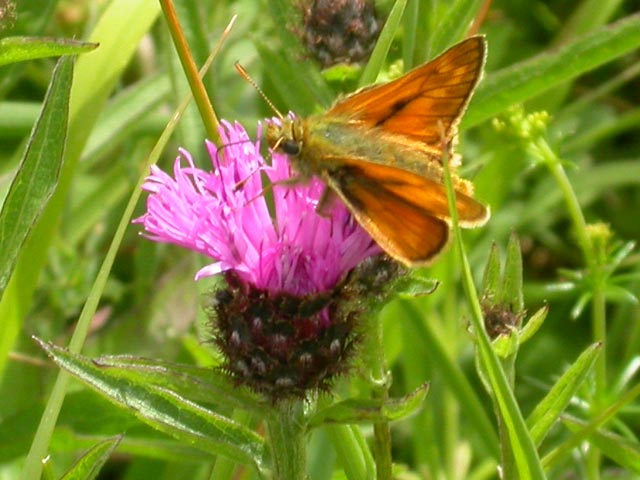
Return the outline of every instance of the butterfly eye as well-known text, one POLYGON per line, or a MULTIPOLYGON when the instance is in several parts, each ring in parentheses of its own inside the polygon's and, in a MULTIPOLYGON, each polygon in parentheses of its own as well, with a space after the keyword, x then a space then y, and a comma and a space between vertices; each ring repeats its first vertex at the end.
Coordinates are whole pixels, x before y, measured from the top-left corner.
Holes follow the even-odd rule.
POLYGON ((282 143, 280 147, 283 152, 288 155, 295 156, 299 154, 301 150, 300 143, 294 140, 287 140, 283 142, 282 143))

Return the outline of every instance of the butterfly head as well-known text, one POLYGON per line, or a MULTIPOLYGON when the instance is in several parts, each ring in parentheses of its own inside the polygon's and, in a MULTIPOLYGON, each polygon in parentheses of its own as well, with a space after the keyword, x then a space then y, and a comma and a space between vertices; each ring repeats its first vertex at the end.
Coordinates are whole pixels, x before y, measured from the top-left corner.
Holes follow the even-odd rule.
POLYGON ((277 122, 269 122, 267 125, 266 136, 267 142, 271 149, 291 156, 295 156, 299 155, 302 149, 303 125, 302 127, 301 119, 288 117, 285 117, 277 122))

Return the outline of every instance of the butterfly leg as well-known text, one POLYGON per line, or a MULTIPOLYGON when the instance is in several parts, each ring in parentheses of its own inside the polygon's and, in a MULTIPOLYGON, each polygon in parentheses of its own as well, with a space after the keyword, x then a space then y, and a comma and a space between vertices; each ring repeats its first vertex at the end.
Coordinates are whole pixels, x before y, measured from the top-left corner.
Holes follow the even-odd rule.
POLYGON ((325 187, 320 198, 316 207, 316 213, 323 217, 329 217, 333 208, 336 204, 338 197, 334 191, 330 187, 325 187))

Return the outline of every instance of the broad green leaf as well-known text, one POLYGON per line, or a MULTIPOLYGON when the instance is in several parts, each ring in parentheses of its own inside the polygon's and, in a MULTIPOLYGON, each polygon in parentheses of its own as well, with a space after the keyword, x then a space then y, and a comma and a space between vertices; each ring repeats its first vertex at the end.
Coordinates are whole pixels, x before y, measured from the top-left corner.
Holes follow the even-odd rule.
POLYGON ((541 400, 527 419, 527 425, 530 430, 531 436, 537 445, 540 445, 553 425, 558 419, 590 372, 598 355, 601 351, 601 344, 596 343, 587 348, 570 367, 558 380, 549 391, 545 397, 541 400))
MULTIPOLYGON (((47 257, 45 253, 54 238, 74 175, 76 166, 89 135, 107 99, 135 51, 141 38, 149 29, 159 14, 159 5, 151 0, 112 0, 104 11, 92 33, 92 38, 101 40, 101 47, 92 55, 83 55, 76 64, 69 109, 69 126, 66 155, 57 190, 39 221, 34 227, 33 233, 22 249, 16 268, 16 272, 8 286, 0 304, 0 318, 19 327, 30 307, 37 280, 47 257)), ((47 407, 39 425, 21 475, 24 480, 36 480, 41 477, 42 465, 41 460, 46 454, 47 448, 66 389, 69 376, 61 371, 50 394, 47 407)), ((80 349, 86 337, 92 315, 89 311, 96 308, 100 296, 94 292, 100 290, 106 282, 108 267, 100 271, 95 290, 89 297, 69 347, 76 352, 80 349)), ((0 349, 0 375, 7 356, 15 341, 15 336, 2 333, 0 349)), ((116 253, 110 249, 104 263, 109 265, 116 253)))
POLYGON ((164 75, 155 75, 144 79, 115 96, 106 107, 91 135, 82 154, 83 159, 91 159, 101 154, 110 147, 118 144, 120 139, 131 133, 131 129, 136 127, 142 118, 152 111, 169 95, 170 89, 169 79, 164 75))
POLYGON ((480 83, 469 107, 461 123, 461 129, 469 128, 498 114, 514 104, 523 102, 612 60, 636 49, 640 46, 640 14, 634 14, 582 37, 554 51, 544 53, 491 74, 480 83))
POLYGON ((40 216, 56 188, 64 155, 68 118, 69 101, 73 71, 73 58, 67 57, 59 60, 46 95, 40 115, 33 129, 19 168, 13 181, 0 213, 0 237, 2 241, 0 252, 0 298, 3 294, 17 260, 20 249, 34 224, 40 216))
POLYGON ((563 43, 579 34, 590 31, 606 23, 615 13, 623 0, 608 0, 603 2, 602 0, 583 0, 572 10, 571 14, 562 25, 561 30, 554 43, 559 44, 563 43))
POLYGON ((97 444, 78 459, 74 464, 61 478, 61 480, 92 480, 97 477, 101 469, 120 442, 122 437, 117 437, 105 440, 97 444))
MULTIPOLYGON (((610 458, 630 472, 640 475, 640 443, 621 436, 606 430, 597 430, 589 439, 604 455, 610 458)), ((570 417, 563 417, 562 420, 564 425, 575 433, 589 425, 582 420, 570 417)))
POLYGON ((177 364, 160 360, 142 358, 122 355, 124 356, 105 356, 96 358, 92 361, 100 367, 108 371, 111 376, 136 383, 145 383, 149 385, 155 385, 172 390, 186 398, 199 402, 213 403, 233 408, 241 408, 262 414, 268 406, 259 400, 250 392, 246 389, 233 384, 225 375, 212 368, 203 368, 186 364, 177 364))
POLYGON ((432 36, 430 44, 430 50, 433 56, 437 55, 449 47, 462 40, 467 32, 477 14, 484 2, 483 0, 458 0, 451 3, 451 7, 449 7, 438 24, 436 30, 432 36))
POLYGON ((401 398, 388 400, 374 399, 348 399, 331 405, 315 413, 309 420, 309 426, 313 428, 322 425, 340 423, 348 424, 361 423, 368 423, 397 420, 416 413, 422 406, 428 390, 428 384, 424 384, 413 392, 401 398))
POLYGON ((127 379, 112 375, 111 369, 105 368, 86 357, 70 353, 66 350, 43 342, 37 342, 58 365, 119 406, 128 410, 144 422, 156 429, 171 436, 184 443, 200 449, 212 455, 221 455, 247 465, 254 465, 260 472, 264 466, 265 456, 265 443, 261 437, 247 428, 225 417, 203 407, 164 387, 145 382, 143 378, 127 379))
POLYGON ((98 47, 98 44, 67 39, 39 38, 32 37, 7 37, 0 40, 0 66, 12 63, 48 57, 67 55, 75 55, 90 51, 98 47))

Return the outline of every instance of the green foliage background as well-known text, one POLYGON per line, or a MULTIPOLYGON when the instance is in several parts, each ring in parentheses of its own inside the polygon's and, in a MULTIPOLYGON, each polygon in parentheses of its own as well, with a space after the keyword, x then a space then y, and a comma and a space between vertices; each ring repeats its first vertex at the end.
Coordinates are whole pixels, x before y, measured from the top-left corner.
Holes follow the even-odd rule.
MULTIPOLYGON (((464 234, 466 249, 478 286, 493 243, 503 252, 513 231, 522 246, 525 308, 530 315, 547 303, 550 310, 542 327, 519 349, 514 369, 514 394, 525 419, 564 371, 595 341, 606 339, 604 352, 558 422, 553 423, 538 450, 548 478, 639 478, 638 355, 640 351, 639 258, 628 242, 640 239, 640 33, 640 15, 635 1, 495 1, 491 2, 479 29, 490 45, 486 73, 461 127, 462 175, 475 181, 476 196, 491 206, 492 218, 485 228, 464 234), (533 144, 540 138, 560 160, 587 223, 606 223, 613 237, 599 251, 584 254, 564 191, 533 144), (548 127, 527 138, 522 132, 527 123, 511 105, 524 105, 524 112, 548 111, 548 127), (575 433, 611 406, 606 422, 577 437, 575 433), (495 116, 505 128, 496 128, 495 116)), ((138 226, 128 226, 101 293, 91 290, 137 180, 147 172, 142 165, 188 89, 158 5, 154 1, 26 0, 16 3, 16 16, 0 15, 1 40, 16 36, 71 38, 100 43, 98 49, 78 56, 70 97, 67 134, 62 123, 46 136, 55 145, 33 143, 32 152, 49 162, 58 161, 50 154, 67 139, 58 181, 31 177, 38 199, 35 211, 55 192, 30 229, 26 243, 11 243, 18 212, 6 217, 0 240, 10 276, 0 304, 0 478, 19 478, 58 373, 31 335, 67 347, 83 308, 96 307, 85 342, 74 345, 85 355, 128 354, 203 366, 217 363, 202 308, 202 297, 216 280, 196 283, 191 278, 207 259, 140 239, 138 226)), ((497 478, 498 431, 492 402, 479 377, 472 333, 468 331, 470 312, 454 247, 433 266, 415 275, 440 281, 440 288, 429 297, 395 299, 382 310, 386 359, 393 375, 392 396, 401 397, 429 381, 429 393, 419 414, 393 423, 393 456, 400 478, 497 478)), ((273 115, 254 89, 238 76, 232 64, 239 60, 278 108, 305 114, 326 107, 362 82, 361 69, 336 69, 322 74, 295 40, 299 11, 286 0, 181 0, 175 3, 197 65, 204 63, 234 13, 239 18, 204 81, 219 118, 242 121, 253 134, 258 119, 273 115)), ((115 443, 98 443, 124 434, 103 470, 104 478, 258 478, 252 467, 218 459, 180 439, 159 433, 74 380, 69 386, 48 450, 51 455, 45 474, 58 479, 81 453, 98 444, 94 454, 105 461, 115 443)), ((386 78, 421 63, 461 39, 485 2, 408 0, 395 28, 387 30, 388 55, 377 52, 362 76, 386 78)), ((53 74, 55 55, 65 51, 53 49, 0 67, 0 193, 7 196, 53 74)), ((309 479, 364 478, 346 464, 341 439, 351 431, 325 427, 314 430, 309 447, 309 479)), ((202 120, 193 104, 187 110, 157 163, 169 170, 179 146, 189 149, 205 167, 202 120)), ((340 398, 367 394, 363 366, 337 386, 340 398)), ((259 432, 259 417, 235 412, 235 420, 259 432)), ((395 3, 381 0, 376 7, 386 17, 395 3)), ((231 408, 212 397, 207 403, 230 415, 231 408)), ((12 45, 0 43, 0 55, 8 55, 12 45)), ((367 425, 353 428, 369 439, 367 425)))

